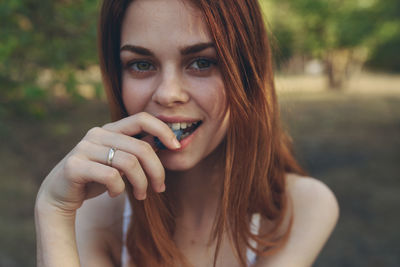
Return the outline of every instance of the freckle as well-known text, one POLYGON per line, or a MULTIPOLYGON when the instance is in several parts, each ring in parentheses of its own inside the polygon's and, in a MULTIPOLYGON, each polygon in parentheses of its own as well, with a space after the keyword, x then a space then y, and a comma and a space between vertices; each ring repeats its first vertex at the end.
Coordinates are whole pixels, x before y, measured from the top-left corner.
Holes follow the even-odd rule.
POLYGON ((190 242, 192 246, 193 245, 196 243, 195 240, 191 240, 190 242))

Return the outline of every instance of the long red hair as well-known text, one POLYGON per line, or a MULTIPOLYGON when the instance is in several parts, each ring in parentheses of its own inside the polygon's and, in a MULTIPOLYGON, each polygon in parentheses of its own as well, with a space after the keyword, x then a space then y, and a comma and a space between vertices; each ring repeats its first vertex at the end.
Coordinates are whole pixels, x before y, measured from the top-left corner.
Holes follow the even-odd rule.
MULTIPOLYGON (((269 255, 278 250, 286 241, 290 232, 290 226, 282 236, 277 236, 278 228, 282 225, 288 206, 285 188, 285 174, 289 172, 304 173, 292 155, 288 137, 282 130, 280 123, 279 110, 274 84, 271 57, 271 51, 261 11, 257 0, 187 0, 194 6, 201 10, 213 39, 219 58, 219 65, 224 81, 228 106, 230 113, 230 121, 224 145, 225 153, 225 177, 222 188, 221 200, 215 219, 211 239, 217 243, 214 259, 215 264, 224 232, 228 233, 230 241, 241 266, 246 266, 246 259, 243 250, 243 244, 260 255, 269 255), (268 232, 255 235, 249 231, 249 218, 255 212, 273 222, 275 226, 268 232), (249 240, 255 240, 259 248, 250 246, 249 240)), ((183 266, 190 265, 173 240, 175 229, 175 211, 168 190, 162 194, 157 194, 150 191, 146 201, 138 201, 128 192, 134 216, 128 232, 127 241, 128 250, 137 266, 177 266, 179 262, 183 266)), ((132 0, 103 0, 99 25, 99 54, 101 70, 113 120, 118 120, 128 115, 124 107, 121 94, 120 31, 125 12, 132 0)), ((131 186, 126 186, 127 190, 131 192, 131 186)))

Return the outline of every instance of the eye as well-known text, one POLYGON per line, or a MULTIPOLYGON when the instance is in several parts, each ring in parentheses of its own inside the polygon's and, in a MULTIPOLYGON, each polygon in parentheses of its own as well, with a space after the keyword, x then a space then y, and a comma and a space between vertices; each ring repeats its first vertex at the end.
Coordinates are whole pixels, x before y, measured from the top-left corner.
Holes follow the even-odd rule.
POLYGON ((192 69, 200 71, 207 70, 213 66, 217 63, 213 60, 208 59, 204 58, 199 58, 192 62, 189 68, 192 69))
POLYGON ((155 70, 155 68, 150 62, 142 61, 137 61, 129 64, 129 66, 133 71, 138 72, 142 72, 151 71, 155 70))

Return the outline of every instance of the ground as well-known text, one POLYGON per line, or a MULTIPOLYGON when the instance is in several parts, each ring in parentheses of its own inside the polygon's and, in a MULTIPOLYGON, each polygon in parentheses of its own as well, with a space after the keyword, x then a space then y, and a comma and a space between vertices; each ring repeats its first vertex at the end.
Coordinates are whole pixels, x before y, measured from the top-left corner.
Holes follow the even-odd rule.
MULTIPOLYGON (((400 181, 399 177, 400 163, 400 77, 396 76, 363 74, 355 77, 344 92, 326 91, 321 77, 278 77, 277 81, 284 125, 293 137, 296 154, 299 160, 312 176, 324 181, 336 194, 341 210, 339 222, 331 237, 314 265, 318 267, 333 266, 379 266, 394 267, 400 265, 399 226, 400 181)), ((0 222, 0 266, 12 267, 17 266, 35 266, 35 242, 33 218, 33 207, 36 193, 42 180, 50 170, 83 136, 90 127, 105 124, 109 119, 107 105, 103 101, 93 100, 83 103, 58 102, 53 104, 46 119, 39 119, 17 116, 0 119, 0 138, 1 142, 0 155, 0 208, 2 212, 0 222)))

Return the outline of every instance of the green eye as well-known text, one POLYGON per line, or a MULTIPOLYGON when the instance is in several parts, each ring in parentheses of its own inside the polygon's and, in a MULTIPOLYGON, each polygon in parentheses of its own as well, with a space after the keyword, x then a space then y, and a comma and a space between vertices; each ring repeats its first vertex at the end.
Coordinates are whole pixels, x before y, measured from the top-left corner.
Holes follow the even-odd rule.
POLYGON ((211 63, 207 60, 203 59, 199 59, 197 62, 197 65, 200 69, 205 68, 206 68, 210 67, 211 63))
POLYGON ((202 59, 198 59, 193 62, 190 67, 196 70, 205 70, 210 68, 215 63, 210 60, 201 58, 202 59))
POLYGON ((153 65, 151 63, 143 61, 139 61, 141 62, 135 62, 131 64, 131 68, 135 71, 141 72, 142 71, 148 71, 153 70, 155 69, 153 65))

